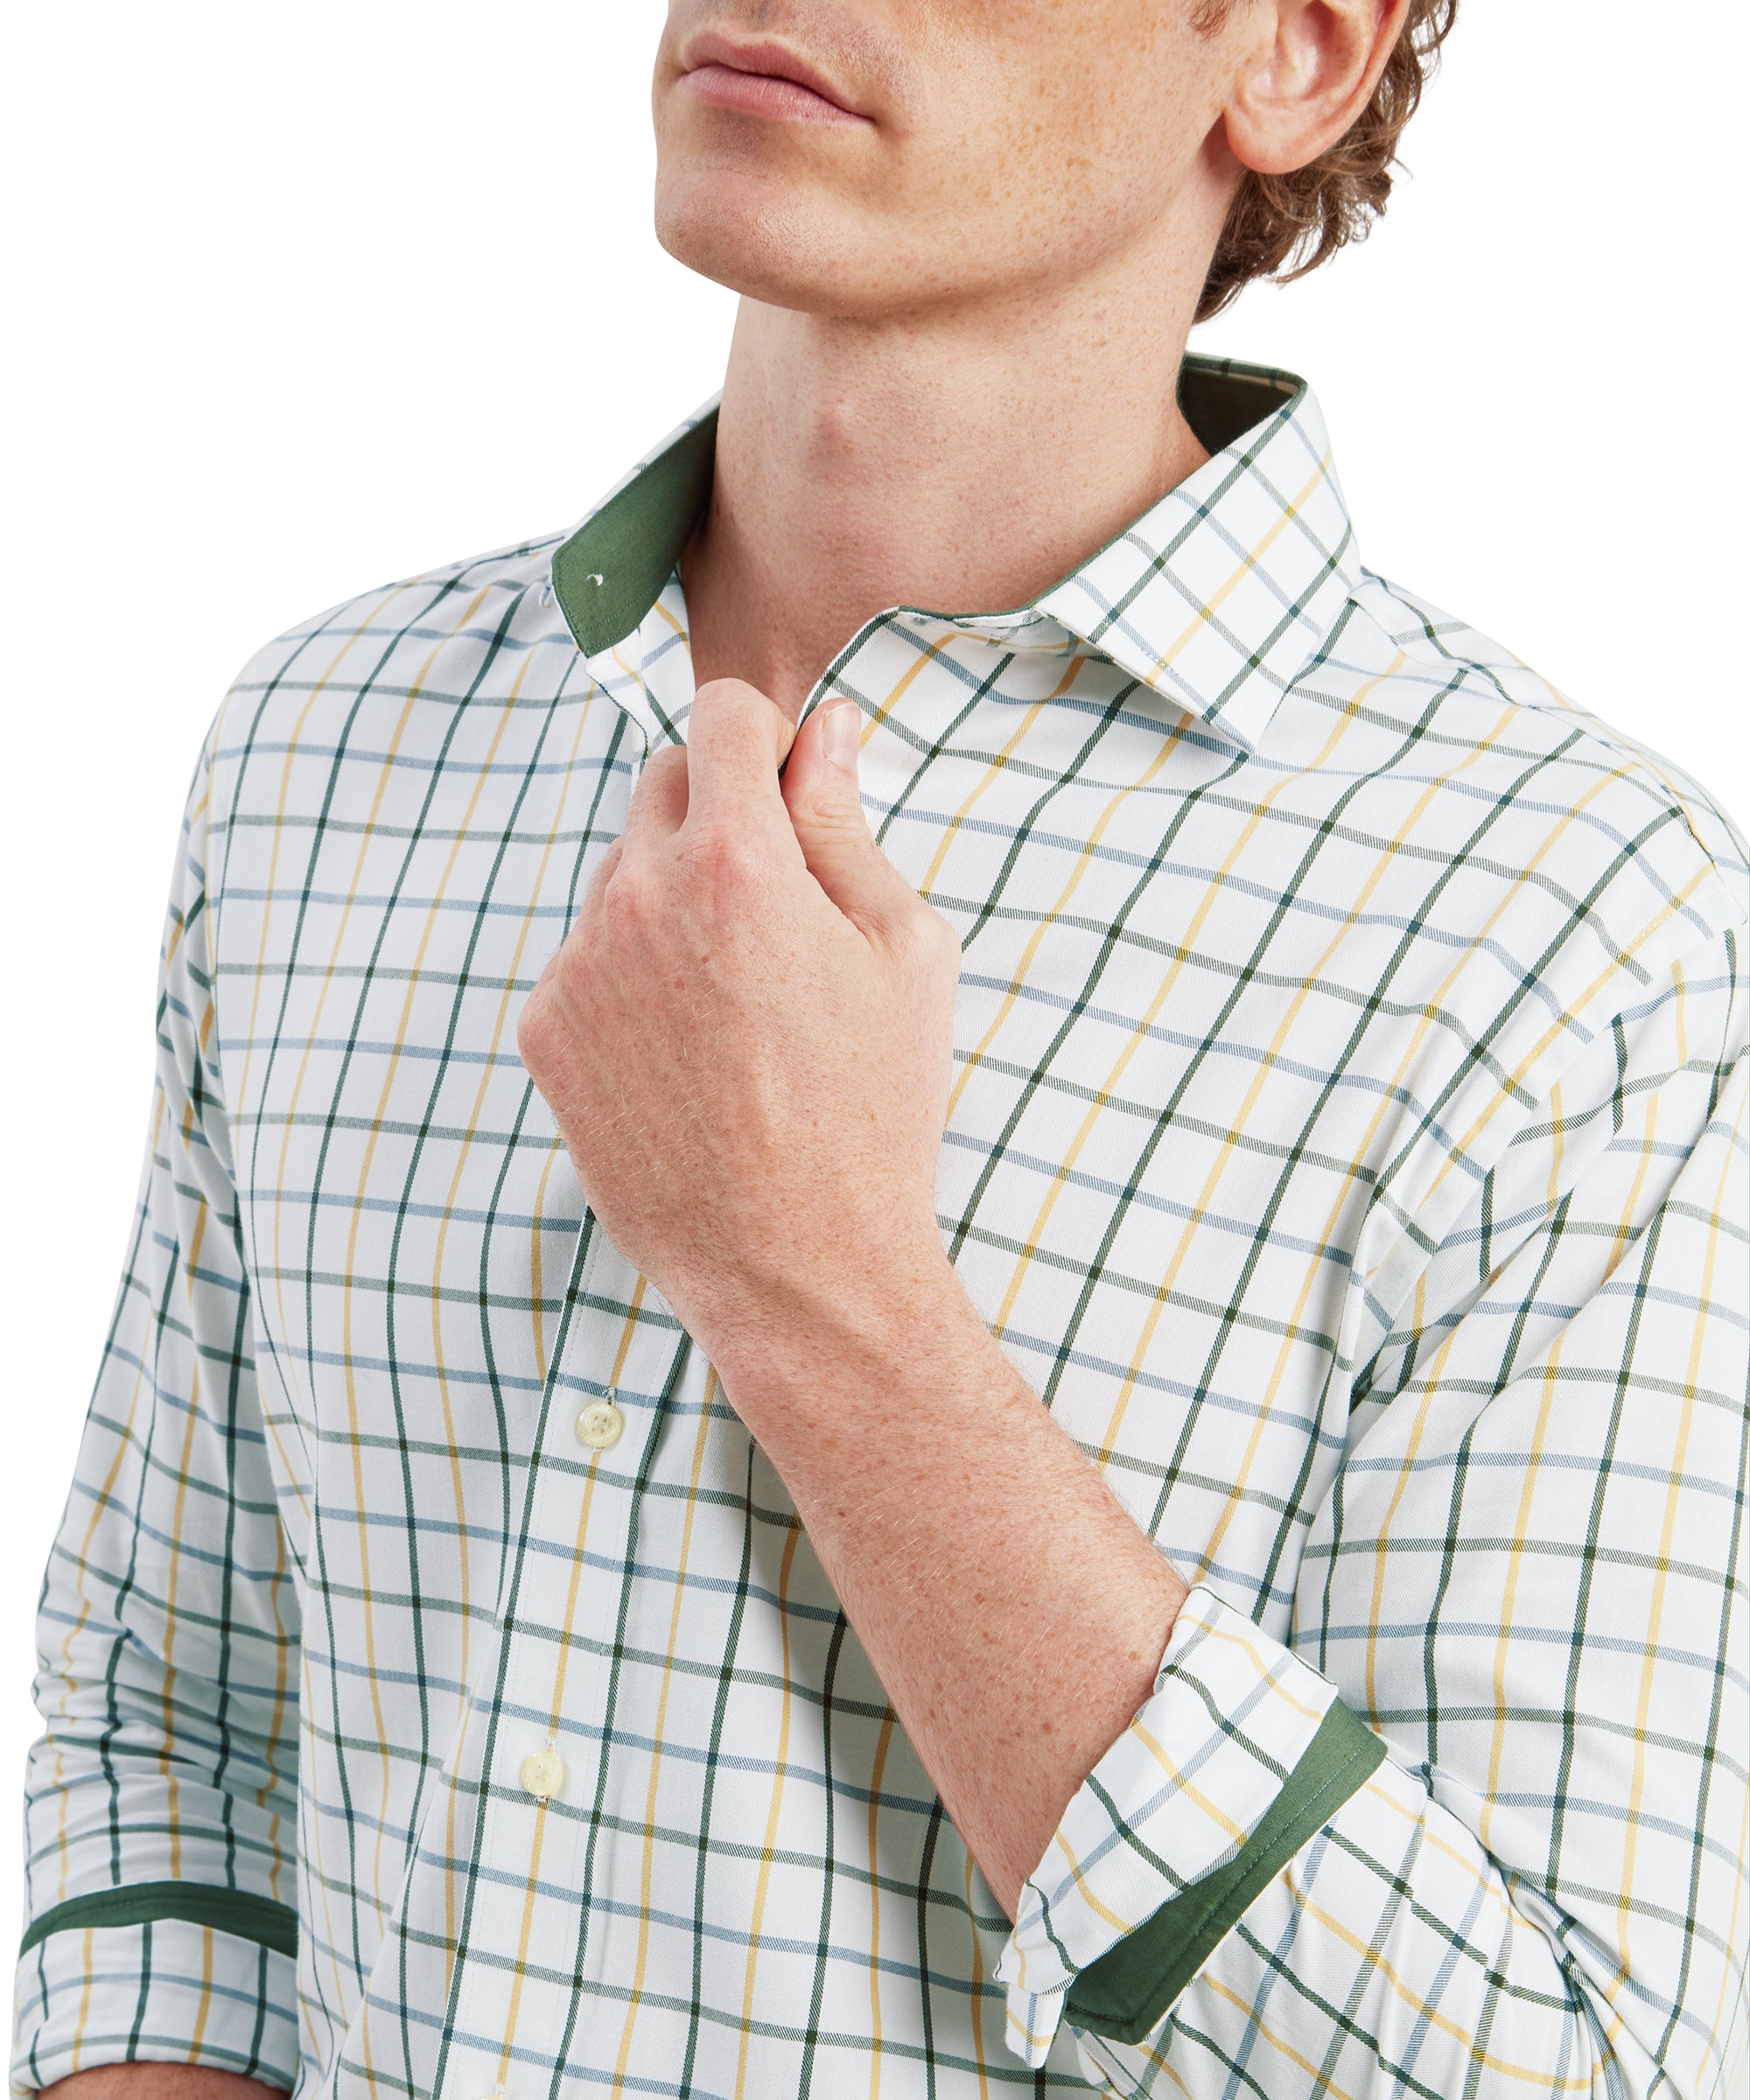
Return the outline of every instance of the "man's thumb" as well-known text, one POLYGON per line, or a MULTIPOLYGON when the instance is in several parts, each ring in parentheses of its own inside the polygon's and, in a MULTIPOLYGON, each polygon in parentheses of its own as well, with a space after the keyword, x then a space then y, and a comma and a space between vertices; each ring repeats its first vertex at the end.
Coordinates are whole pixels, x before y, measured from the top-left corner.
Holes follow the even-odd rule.
POLYGON ((916 897, 874 841, 863 812, 858 788, 858 761, 863 721, 856 703, 840 698, 817 708, 799 728, 784 770, 782 787, 792 823, 809 871, 838 908, 870 934, 884 931, 902 899, 916 905, 916 897))

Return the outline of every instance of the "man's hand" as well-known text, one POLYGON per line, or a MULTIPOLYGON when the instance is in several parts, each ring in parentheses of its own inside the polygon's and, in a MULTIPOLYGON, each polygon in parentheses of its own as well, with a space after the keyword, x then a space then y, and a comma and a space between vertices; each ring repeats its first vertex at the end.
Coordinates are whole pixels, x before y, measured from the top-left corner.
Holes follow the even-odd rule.
POLYGON ((934 1214, 934 1177, 950 1086, 957 941, 883 856, 863 822, 852 766, 856 708, 838 703, 809 717, 777 780, 790 731, 776 708, 752 688, 728 680, 700 689, 686 748, 656 753, 635 789, 626 832, 593 875, 578 922, 528 998, 518 1035, 525 1062, 556 1117, 588 1200, 618 1247, 657 1286, 718 1370, 728 1397, 785 1481, 814 1548, 950 1815, 1010 1915, 1073 1793, 1149 1694, 1185 1586, 1005 1357, 948 1263, 934 1214))
POLYGON ((577 921, 525 1003, 517 1039, 526 1066, 554 1112, 587 1200, 616 1245, 660 1291, 719 1368, 836 1300, 878 1260, 894 1275, 944 1260, 934 1212, 934 1178, 951 1079, 952 1017, 960 950, 951 927, 909 886, 872 839, 857 796, 858 709, 844 700, 817 709, 795 736, 777 707, 748 684, 724 679, 698 690, 686 746, 655 752, 637 783, 624 832, 593 872, 577 921))

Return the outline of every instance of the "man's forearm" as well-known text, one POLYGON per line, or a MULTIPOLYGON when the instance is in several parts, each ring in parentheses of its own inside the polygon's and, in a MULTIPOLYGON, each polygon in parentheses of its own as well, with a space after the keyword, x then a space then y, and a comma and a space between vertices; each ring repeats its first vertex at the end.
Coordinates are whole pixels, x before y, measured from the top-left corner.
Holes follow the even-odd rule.
POLYGON ((734 1361, 717 1364, 729 1397, 784 1480, 816 1551, 954 1822, 1010 1917, 1077 1787, 1150 1694, 1186 1586, 1004 1356, 943 1256, 925 1256, 822 1302, 809 1302, 806 1278, 798 1278, 798 1299, 754 1324, 734 1361))
POLYGON ((223 2068, 185 2063, 136 2061, 100 2066, 77 2072, 46 2090, 45 2100, 284 2100, 284 2090, 223 2068))

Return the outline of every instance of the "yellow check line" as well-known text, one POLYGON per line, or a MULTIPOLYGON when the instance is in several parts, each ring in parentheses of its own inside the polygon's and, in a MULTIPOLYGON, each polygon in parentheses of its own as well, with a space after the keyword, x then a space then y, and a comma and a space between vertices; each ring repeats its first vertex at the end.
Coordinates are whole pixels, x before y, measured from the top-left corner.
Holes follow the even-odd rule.
MULTIPOLYGON (((536 1812, 535 1834, 528 1872, 503 2041, 497 2075, 501 2086, 509 2077, 518 2016, 525 1980, 542 1858, 549 1821, 543 1802, 536 1812)), ((556 1644, 557 1654, 556 1682, 551 1704, 550 1732, 556 1737, 570 1652, 570 1637, 583 1574, 594 1489, 598 1477, 598 1463, 592 1463, 584 1480, 564 1614, 556 1644)), ((640 1276, 634 1300, 634 1312, 645 1285, 640 1276)))
POLYGON ((654 1901, 654 1859, 656 1843, 659 1780, 665 1740, 666 1715, 678 1644, 694 1522, 718 1382, 714 1366, 706 1363, 703 1401, 694 1450, 673 1594, 670 1625, 653 1736, 644 1824, 639 1936, 634 1977, 627 2002, 612 2091, 616 2097, 624 2092, 637 2012, 641 2003, 648 1960, 650 1922, 654 1901))
POLYGON ((972 1941, 972 1960, 970 1971, 971 2002, 970 2023, 980 2099, 988 2100, 989 2082, 984 2041, 985 2001, 990 1992, 986 1980, 986 1961, 976 1920, 976 1906, 973 1880, 975 1863, 969 1849, 965 1860, 965 1912, 972 1941))
MULTIPOLYGON (((1440 1396, 1440 1381, 1458 1334, 1454 1326, 1438 1345, 1426 1374, 1425 1389, 1409 1429, 1386 1509, 1373 1533, 1373 1591, 1364 1652, 1364 1680, 1368 1716, 1380 1712, 1377 1682, 1379 1634, 1384 1618, 1384 1599, 1398 1511, 1412 1481, 1424 1437, 1440 1396)), ((1418 1279, 1418 1302, 1425 1302, 1422 1278, 1418 1279)))
POLYGON ((531 1318, 536 1375, 544 1389, 547 1374, 547 1355, 542 1310, 544 1300, 542 1252, 542 1228, 547 1187, 556 1162, 564 1156, 563 1140, 556 1137, 542 1166, 531 1208, 531 1318))
MULTIPOLYGON (((1550 1422, 1558 1398, 1564 1334, 1556 1334, 1541 1373, 1537 1411, 1521 1485, 1518 1511, 1509 1548, 1494 1666, 1494 1712, 1487 1787, 1479 1817, 1479 1838, 1486 1849, 1490 1848, 1493 1820, 1501 1783, 1508 1717, 1508 1648, 1516 1611, 1517 1593, 1526 1545, 1533 1541, 1533 1510, 1550 1422)), ((1430 1389, 1438 1388, 1441 1365, 1429 1376, 1430 1389)), ((1407 1452, 1403 1471, 1407 1474, 1414 1455, 1407 1452)), ((1423 1410, 1434 1404, 1431 1389, 1423 1410)), ((1390 1536, 1390 1518, 1382 1530, 1390 1536)), ((1456 1326, 1447 1339, 1456 1340, 1456 1326)))
MULTIPOLYGON (((924 670, 938 658, 952 637, 946 636, 927 645, 890 691, 885 702, 872 712, 868 726, 870 730, 885 723, 911 685, 924 670)), ((864 729, 864 742, 869 732, 864 729)))
POLYGON ((888 1753, 897 1718, 890 1704, 883 1717, 872 1772, 868 1819, 869 1890, 871 1910, 871 1927, 869 1944, 869 1984, 871 2006, 871 2034, 869 2100, 878 2100, 883 2052, 882 2046, 879 1876, 876 1871, 878 1859, 877 1834, 880 1795, 888 1753))
MULTIPOLYGON (((1632 1974, 1628 1939, 1640 1807, 1645 1783, 1646 1737, 1653 1697, 1653 1684, 1683 1479, 1693 1424, 1704 1345, 1721 1232, 1706 1234, 1706 1250, 1684 1381, 1682 1409, 1670 1472, 1637 1709, 1634 1770, 1626 1832, 1622 1878, 1623 1904, 1619 1918, 1619 1950, 1623 1970, 1632 1974)), ((1732 1156, 1726 1148, 1712 1205, 1713 1217, 1723 1214, 1732 1156)), ((1653 1148, 1656 1095, 1649 1102, 1647 1153, 1653 1148)), ((1679 1012, 1687 991, 1679 972, 1679 1012)), ((1680 1062, 1685 1032, 1679 1019, 1680 1062)))
POLYGON ((778 1746, 766 1830, 750 1923, 735 2091, 736 2100, 745 2100, 749 2050, 754 2015, 755 1980, 772 1867, 778 1839, 782 1797, 788 1773, 788 1746, 792 1713, 792 1676, 790 1659, 788 1590, 797 1548, 803 1534, 800 1519, 791 1518, 781 1558, 777 1601, 780 1629, 782 1689, 778 1746))
MULTIPOLYGON (((557 1738, 564 1707, 565 1689, 571 1654, 571 1635, 585 1560, 594 1488, 599 1477, 599 1453, 591 1464, 585 1480, 564 1613, 557 1635, 556 1674, 550 1710, 550 1734, 557 1738)), ((542 1854, 548 1823, 543 1802, 536 1817, 535 1840, 527 1879, 505 2036, 497 2075, 500 2086, 509 2078, 517 2020, 525 1980, 542 1854)), ((637 1326, 637 1316, 648 1287, 648 1279, 640 1273, 624 1319, 608 1384, 618 1386, 637 1326)))
MULTIPOLYGON (((179 1786, 173 1752, 176 1740, 175 1696, 178 1602, 188 1484, 192 1469, 193 1435, 201 1413, 203 1380, 199 1350, 191 1348, 187 1399, 167 1561, 162 1703, 165 1746, 158 1761, 166 1783, 170 1879, 178 1879, 181 1872, 179 1786)), ((199 1261, 209 1214, 204 1200, 199 1208, 185 1260, 186 1286, 192 1298, 198 1292, 199 1261)))
POLYGON ((214 1966, 214 1935, 212 1928, 201 1928, 201 1976, 198 2010, 190 2038, 188 2053, 191 2060, 198 2062, 213 2003, 214 1966))

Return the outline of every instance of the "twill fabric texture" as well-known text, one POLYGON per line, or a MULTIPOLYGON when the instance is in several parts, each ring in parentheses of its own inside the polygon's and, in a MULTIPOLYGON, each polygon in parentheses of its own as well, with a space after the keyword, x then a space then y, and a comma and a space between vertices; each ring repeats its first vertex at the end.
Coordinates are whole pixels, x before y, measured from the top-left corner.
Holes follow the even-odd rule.
POLYGON ((1746 2049, 1746 853, 1701 788, 1572 705, 1500 647, 1362 566, 1316 402, 1292 375, 1191 360, 1180 395, 1212 457, 1189 480, 1034 603, 990 614, 890 610, 852 637, 806 704, 846 695, 863 712, 860 794, 880 845, 961 936, 953 1083, 935 1206, 958 1278, 1012 1361, 1191 1587, 1148 1698, 1069 1803, 1011 1928, 936 1796, 770 1465, 669 1307, 594 1222, 514 1042, 518 1011, 614 837, 648 753, 685 738, 693 685, 678 555, 710 485, 712 410, 661 446, 574 531, 394 584, 299 626, 257 654, 222 703, 187 804, 163 949, 156 1088, 136 1228, 42 1604, 13 2082, 21 2092, 124 2058, 196 2061, 335 2100, 1056 2095, 1715 2094, 1746 2049))

